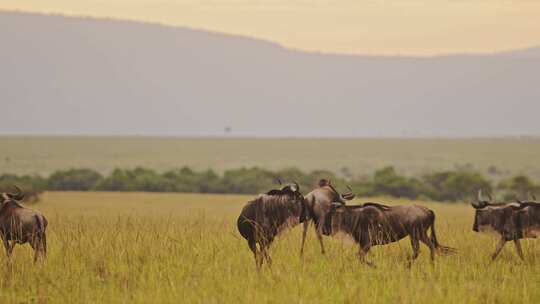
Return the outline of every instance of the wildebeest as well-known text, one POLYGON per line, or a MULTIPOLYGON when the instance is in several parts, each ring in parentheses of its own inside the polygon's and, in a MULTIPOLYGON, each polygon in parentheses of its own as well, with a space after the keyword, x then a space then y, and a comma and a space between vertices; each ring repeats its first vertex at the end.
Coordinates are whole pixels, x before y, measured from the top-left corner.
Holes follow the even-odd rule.
POLYGON ((12 254, 15 244, 20 244, 29 243, 34 250, 34 261, 37 261, 39 256, 45 257, 47 248, 46 241, 46 230, 48 222, 44 216, 38 211, 23 206, 19 203, 25 196, 18 187, 16 193, 0 193, 0 236, 6 249, 9 258, 12 254))
POLYGON ((518 255, 523 261, 524 257, 519 239, 530 238, 537 238, 540 234, 540 204, 535 202, 519 202, 521 201, 502 203, 493 203, 491 199, 487 200, 484 199, 480 190, 478 193, 477 202, 472 203, 473 208, 475 208, 475 215, 473 227, 473 231, 478 232, 485 232, 492 231, 499 235, 500 239, 492 256, 494 261, 508 241, 513 241, 518 255))
POLYGON ((419 256, 419 242, 423 243, 429 247, 432 261, 434 260, 436 250, 442 253, 452 253, 456 251, 454 248, 443 246, 438 242, 435 231, 435 215, 433 211, 425 207, 417 205, 407 205, 389 206, 377 203, 366 203, 362 205, 349 206, 333 203, 327 215, 327 219, 323 231, 326 236, 341 232, 351 235, 359 246, 359 254, 360 262, 373 265, 365 260, 365 256, 372 246, 386 244, 398 241, 409 235, 414 255, 410 256, 409 264, 419 256), (431 227, 431 234, 429 237, 427 232, 431 227))
POLYGON ((325 250, 322 237, 322 229, 324 225, 327 213, 330 209, 332 203, 338 203, 345 204, 346 200, 352 200, 355 196, 349 186, 349 193, 340 194, 333 186, 329 180, 321 179, 318 184, 318 187, 305 196, 306 204, 310 220, 304 222, 304 226, 302 238, 301 251, 301 256, 303 253, 304 246, 308 228, 311 221, 314 223, 316 234, 320 244, 322 254, 325 254, 325 250))
POLYGON ((268 248, 277 234, 289 227, 293 227, 307 219, 307 214, 303 196, 300 192, 299 185, 296 183, 285 186, 278 190, 272 190, 265 194, 261 194, 255 199, 249 202, 242 210, 237 222, 237 226, 240 233, 247 241, 250 249, 253 252, 257 269, 260 269, 265 259, 271 265, 271 259, 268 253, 268 248), (256 248, 258 243, 259 249, 256 248))

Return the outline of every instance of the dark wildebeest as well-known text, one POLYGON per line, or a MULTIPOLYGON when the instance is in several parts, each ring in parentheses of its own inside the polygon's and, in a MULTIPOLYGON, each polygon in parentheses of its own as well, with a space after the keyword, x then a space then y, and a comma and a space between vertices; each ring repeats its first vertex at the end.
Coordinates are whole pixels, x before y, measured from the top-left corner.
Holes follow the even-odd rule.
POLYGON ((310 222, 313 221, 314 223, 316 234, 320 244, 322 254, 325 254, 322 236, 322 229, 324 226, 326 216, 331 207, 332 203, 338 203, 345 204, 346 200, 352 200, 355 196, 349 186, 349 192, 341 195, 333 186, 329 180, 321 179, 318 184, 318 187, 305 196, 306 204, 310 220, 305 221, 302 238, 301 251, 301 255, 303 254, 305 239, 310 222))
POLYGON ((237 226, 240 233, 247 241, 250 249, 253 252, 257 269, 261 268, 264 258, 271 265, 271 259, 268 253, 268 249, 276 235, 277 235, 286 228, 293 227, 306 220, 307 215, 303 196, 300 192, 298 183, 285 186, 279 190, 272 190, 265 194, 260 195, 255 199, 249 202, 242 210, 237 222, 237 226), (259 249, 256 248, 258 243, 259 249))
POLYGON ((502 203, 493 203, 491 199, 485 201, 480 190, 478 194, 477 202, 471 204, 475 210, 475 217, 473 227, 473 231, 478 232, 485 232, 492 231, 499 235, 500 239, 492 256, 492 260, 495 260, 508 240, 513 241, 518 255, 523 261, 524 257, 519 239, 527 238, 537 238, 540 234, 540 204, 535 202, 519 202, 521 201, 502 203))
POLYGON ((20 203, 24 196, 18 187, 16 193, 0 193, 0 236, 6 249, 9 258, 12 254, 15 244, 23 244, 28 242, 34 250, 34 261, 37 261, 39 256, 45 257, 46 253, 46 228, 48 223, 45 217, 38 211, 22 206, 20 203))
POLYGON ((418 257, 419 251, 419 242, 422 242, 429 247, 432 261, 434 260, 436 249, 442 253, 452 253, 457 251, 453 248, 440 245, 437 239, 435 231, 435 215, 433 211, 425 207, 416 205, 407 205, 389 206, 376 203, 366 203, 362 205, 353 206, 349 206, 333 203, 329 212, 323 231, 325 235, 333 235, 339 232, 343 232, 353 237, 355 241, 359 246, 359 257, 362 262, 372 266, 372 264, 365 261, 365 256, 372 246, 386 244, 398 241, 409 235, 414 255, 410 256, 409 264, 418 257), (428 237, 427 231, 431 227, 431 236, 428 237))

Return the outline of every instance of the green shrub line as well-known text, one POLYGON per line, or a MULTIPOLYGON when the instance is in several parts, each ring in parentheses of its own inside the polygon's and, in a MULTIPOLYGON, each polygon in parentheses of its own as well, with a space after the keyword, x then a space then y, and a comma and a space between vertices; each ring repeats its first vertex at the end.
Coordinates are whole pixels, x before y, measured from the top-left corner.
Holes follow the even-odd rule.
POLYGON ((345 192, 345 185, 350 185, 356 195, 368 197, 373 196, 387 196, 412 199, 422 199, 446 202, 468 202, 474 199, 476 192, 481 189, 486 193, 494 193, 496 198, 507 200, 518 199, 525 200, 535 193, 540 193, 540 186, 527 176, 521 175, 502 181, 495 185, 479 173, 469 169, 460 169, 430 173, 417 177, 409 177, 398 173, 393 166, 389 166, 376 171, 370 176, 350 178, 339 177, 327 170, 317 170, 310 172, 304 172, 296 168, 289 168, 277 171, 272 171, 256 167, 226 170, 221 176, 212 170, 198 171, 185 167, 160 173, 148 168, 139 167, 132 169, 116 169, 105 176, 94 170, 82 168, 56 171, 48 177, 24 175, 6 174, 0 175, 0 191, 11 191, 13 185, 18 185, 35 200, 41 191, 127 191, 241 194, 253 194, 262 193, 278 186, 278 181, 290 182, 295 181, 299 183, 303 193, 309 192, 320 178, 330 179, 337 188, 345 192))

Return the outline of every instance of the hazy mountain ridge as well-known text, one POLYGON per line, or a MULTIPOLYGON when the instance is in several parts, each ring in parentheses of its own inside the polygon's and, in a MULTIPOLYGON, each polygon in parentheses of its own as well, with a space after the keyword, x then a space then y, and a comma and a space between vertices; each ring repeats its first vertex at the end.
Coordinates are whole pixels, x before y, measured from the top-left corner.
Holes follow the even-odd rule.
POLYGON ((80 18, 7 12, 0 12, 0 98, 4 115, 0 122, 0 134, 116 134, 195 135, 222 134, 225 126, 232 126, 232 133, 237 135, 320 136, 445 136, 540 135, 540 88, 537 84, 540 74, 540 47, 486 55, 450 55, 430 57, 378 56, 361 56, 313 53, 286 49, 275 43, 245 37, 151 24, 105 19, 80 18))

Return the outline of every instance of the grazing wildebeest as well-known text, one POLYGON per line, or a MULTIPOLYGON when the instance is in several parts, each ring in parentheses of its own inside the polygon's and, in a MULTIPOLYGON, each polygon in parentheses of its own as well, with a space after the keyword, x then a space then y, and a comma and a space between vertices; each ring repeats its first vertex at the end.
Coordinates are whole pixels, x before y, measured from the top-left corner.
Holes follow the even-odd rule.
POLYGON ((386 244, 398 241, 409 235, 413 251, 413 254, 409 261, 409 264, 418 257, 419 251, 419 242, 422 242, 429 247, 432 261, 434 260, 436 250, 442 253, 452 253, 456 251, 454 248, 440 245, 437 239, 435 231, 435 215, 433 211, 425 207, 416 205, 405 205, 391 206, 375 203, 366 203, 362 205, 350 206, 333 203, 327 215, 327 219, 323 231, 325 235, 334 235, 335 233, 342 232, 351 235, 359 246, 359 257, 361 262, 369 265, 373 265, 365 260, 365 256, 372 246, 386 244), (427 231, 431 227, 431 236, 428 237, 427 231))
POLYGON ((499 235, 500 239, 492 256, 494 261, 508 241, 513 241, 518 255, 523 261, 524 257, 519 239, 527 238, 537 238, 540 234, 540 204, 535 202, 519 202, 521 201, 502 203, 493 203, 491 199, 485 201, 480 190, 478 194, 477 202, 472 203, 473 208, 475 208, 475 217, 473 227, 473 231, 478 232, 487 232, 492 231, 499 235))
POLYGON ((265 259, 271 265, 271 259, 268 253, 268 249, 276 235, 277 235, 286 228, 293 227, 306 220, 307 216, 303 195, 301 194, 297 183, 285 186, 278 190, 272 190, 265 194, 260 195, 255 199, 249 202, 242 210, 237 222, 237 226, 240 233, 247 241, 250 249, 253 252, 257 269, 260 269, 265 259), (256 248, 258 243, 259 249, 256 248))
POLYGON ((46 253, 46 228, 48 223, 45 217, 38 211, 22 206, 20 203, 24 196, 18 187, 16 193, 0 193, 0 236, 6 249, 9 258, 12 254, 15 244, 23 244, 28 242, 34 250, 34 261, 37 261, 39 256, 45 257, 46 253))
POLYGON ((305 196, 306 204, 310 220, 304 222, 304 226, 302 238, 301 251, 301 255, 303 254, 304 246, 307 232, 310 222, 313 221, 315 228, 316 234, 320 244, 322 254, 325 254, 325 250, 322 237, 322 229, 324 225, 327 213, 330 209, 332 203, 338 203, 345 204, 347 200, 352 200, 355 196, 352 192, 351 188, 348 185, 349 193, 340 194, 333 186, 329 180, 321 179, 318 184, 318 187, 305 196))

